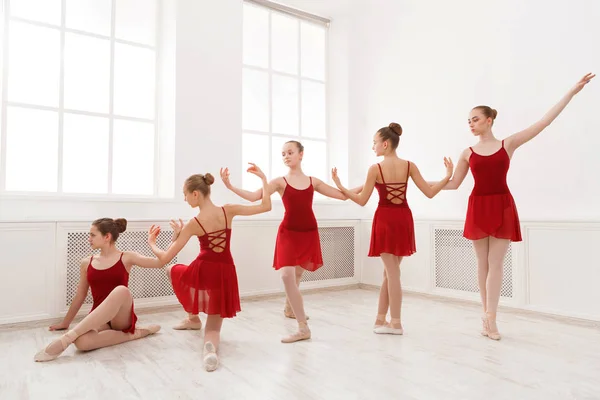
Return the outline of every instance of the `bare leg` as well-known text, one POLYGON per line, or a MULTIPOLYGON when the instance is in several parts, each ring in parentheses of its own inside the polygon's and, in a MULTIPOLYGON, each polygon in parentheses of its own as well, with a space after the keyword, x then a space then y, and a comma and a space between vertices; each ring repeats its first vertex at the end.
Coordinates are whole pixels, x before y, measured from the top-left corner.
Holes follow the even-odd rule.
POLYGON ((473 245, 477 261, 477 265, 478 285, 483 308, 482 325, 483 325, 481 335, 488 336, 487 315, 487 281, 489 270, 488 256, 489 250, 489 238, 487 237, 482 239, 473 241, 473 245))
MULTIPOLYGON (((201 330, 202 326, 202 322, 197 314, 188 313, 188 317, 177 324, 172 329, 179 330, 201 330)), ((167 274, 170 281, 172 282, 171 272, 173 265, 167 267, 167 274)))
POLYGON ((489 271, 487 281, 487 309, 488 331, 488 337, 495 340, 500 340, 500 335, 496 323, 496 317, 503 277, 503 262, 511 241, 507 239, 501 239, 490 237, 489 240, 489 257, 488 255, 489 271))
MULTIPOLYGON (((292 309, 286 294, 286 301, 284 311, 284 315, 288 318, 294 319, 296 318, 292 310, 292 309)), ((302 276, 304 272, 303 268, 299 266, 295 266, 296 279, 296 283, 298 287, 299 288, 302 276)), ((311 318, 307 315, 305 315, 307 320, 311 318)))
POLYGON ((295 267, 283 267, 281 270, 281 274, 288 300, 289 298, 290 305, 299 325, 299 329, 297 333, 282 339, 282 343, 289 343, 310 338, 310 331, 307 324, 307 320, 305 314, 302 296, 296 281, 296 272, 295 267))
POLYGON ((219 364, 219 359, 217 353, 220 342, 220 332, 222 327, 223 319, 218 315, 208 315, 207 320, 204 338, 204 346, 203 353, 205 369, 210 372, 216 370, 219 364))
POLYGON ((386 272, 388 287, 389 305, 391 318, 391 322, 389 326, 382 326, 374 329, 375 333, 380 333, 403 334, 403 330, 401 322, 402 288, 401 290, 400 275, 400 265, 402 258, 391 254, 383 253, 381 256, 386 272))
POLYGON ((376 319, 375 323, 375 327, 383 326, 387 324, 386 318, 389 307, 389 297, 388 284, 387 273, 384 267, 383 276, 383 281, 380 290, 378 305, 378 310, 376 319))
MULTIPOLYGON (((35 361, 49 361, 54 359, 60 355, 69 345, 85 334, 91 331, 97 332, 98 336, 86 338, 80 343, 83 348, 98 348, 103 346, 96 344, 89 340, 100 338, 100 344, 111 345, 126 341, 122 335, 117 335, 120 333, 131 336, 129 340, 133 340, 156 332, 161 328, 158 326, 152 326, 147 329, 136 329, 136 334, 127 334, 116 331, 114 335, 107 331, 108 335, 100 336, 100 333, 96 331, 105 327, 108 322, 111 322, 112 327, 116 330, 128 328, 131 324, 131 308, 133 304, 133 300, 130 292, 128 288, 124 286, 117 286, 109 295, 94 311, 89 314, 79 323, 75 327, 60 338, 54 341, 43 350, 37 353, 35 357, 35 361)), ((100 332, 104 335, 105 331, 100 332)))

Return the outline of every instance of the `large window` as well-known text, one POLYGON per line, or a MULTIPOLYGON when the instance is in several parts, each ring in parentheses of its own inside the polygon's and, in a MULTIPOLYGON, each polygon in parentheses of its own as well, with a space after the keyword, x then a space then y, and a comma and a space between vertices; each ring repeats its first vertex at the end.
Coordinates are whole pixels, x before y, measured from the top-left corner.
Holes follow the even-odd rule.
MULTIPOLYGON (((245 1, 243 21, 243 167, 244 171, 249 161, 258 163, 270 178, 286 175, 286 168, 282 161, 281 150, 283 143, 289 140, 300 140, 305 148, 302 168, 306 174, 324 179, 328 177, 326 86, 326 58, 327 28, 325 24, 300 18, 245 1)), ((256 181, 243 173, 243 186, 248 189, 256 188, 256 181)))
POLYGON ((82 194, 152 196, 157 195, 158 132, 157 128, 158 0, 5 0, 3 24, 2 97, 0 164, 0 192, 49 192, 59 194, 82 194))

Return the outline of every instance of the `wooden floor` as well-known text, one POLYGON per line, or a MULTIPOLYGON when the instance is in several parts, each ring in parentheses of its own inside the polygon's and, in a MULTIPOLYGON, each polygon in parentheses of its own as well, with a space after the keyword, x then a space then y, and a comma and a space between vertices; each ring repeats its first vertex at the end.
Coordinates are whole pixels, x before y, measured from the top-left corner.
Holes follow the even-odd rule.
POLYGON ((498 318, 503 340, 496 342, 480 336, 479 309, 475 306, 412 295, 405 296, 403 320, 405 336, 385 336, 372 334, 372 325, 376 311, 377 292, 357 289, 309 294, 304 297, 314 339, 294 344, 280 344, 280 337, 293 329, 296 322, 282 317, 283 300, 279 298, 244 303, 242 314, 224 324, 220 354, 221 368, 210 374, 203 369, 201 354, 203 332, 175 331, 170 328, 185 315, 180 311, 141 315, 140 323, 159 323, 164 328, 155 336, 121 345, 86 353, 79 352, 72 346, 58 360, 42 364, 33 362, 34 353, 58 335, 41 328, 0 332, 0 398, 13 400, 40 399, 280 399, 492 399, 600 399, 600 333, 597 327, 565 322, 546 317, 505 312, 498 318))

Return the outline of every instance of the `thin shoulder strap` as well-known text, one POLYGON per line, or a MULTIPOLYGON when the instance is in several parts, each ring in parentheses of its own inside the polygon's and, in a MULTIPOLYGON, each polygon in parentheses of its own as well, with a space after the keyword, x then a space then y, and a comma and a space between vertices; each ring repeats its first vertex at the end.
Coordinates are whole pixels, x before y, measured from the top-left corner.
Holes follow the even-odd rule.
POLYGON ((227 219, 227 215, 225 211, 225 209, 222 205, 221 209, 222 208, 225 219, 225 223, 226 227, 225 229, 228 229, 227 219))
POLYGON ((309 176, 310 182, 311 187, 313 185, 312 178, 313 177, 309 176))
POLYGON ((504 138, 502 141, 502 148, 504 148, 504 138))
POLYGON ((410 175, 410 161, 407 161, 408 164, 407 173, 406 181, 408 182, 410 175))
POLYGON ((282 177, 286 184, 287 185, 289 185, 288 181, 286 179, 284 175, 283 177, 282 177))
POLYGON ((194 218, 204 232, 207 233, 206 229, 205 229, 196 217, 194 217, 194 218))
POLYGON ((382 169, 379 163, 377 163, 377 165, 379 169, 381 175, 382 181, 385 185, 385 180, 383 174, 382 169))
POLYGON ((92 255, 90 259, 89 263, 91 266, 91 264, 93 260, 94 255, 92 255))
POLYGON ((120 261, 122 261, 122 259, 124 252, 121 252, 120 261))

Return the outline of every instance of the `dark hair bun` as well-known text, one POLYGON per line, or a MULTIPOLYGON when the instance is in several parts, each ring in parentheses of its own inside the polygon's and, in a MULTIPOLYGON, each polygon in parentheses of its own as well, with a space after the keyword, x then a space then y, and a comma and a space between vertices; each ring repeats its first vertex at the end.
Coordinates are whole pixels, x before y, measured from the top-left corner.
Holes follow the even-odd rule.
POLYGON ((399 136, 403 135, 402 134, 402 129, 400 125, 397 123, 393 122, 389 124, 389 128, 395 133, 399 136))
POLYGON ((118 232, 120 233, 125 232, 125 231, 127 227, 127 220, 123 218, 118 218, 114 220, 114 223, 118 232))
POLYGON ((492 109, 491 111, 492 115, 492 119, 495 120, 497 116, 498 113, 496 109, 492 109))
POLYGON ((207 185, 211 185, 213 184, 215 179, 214 178, 210 173, 206 173, 203 178, 205 182, 207 185))

